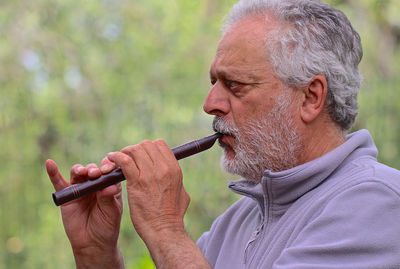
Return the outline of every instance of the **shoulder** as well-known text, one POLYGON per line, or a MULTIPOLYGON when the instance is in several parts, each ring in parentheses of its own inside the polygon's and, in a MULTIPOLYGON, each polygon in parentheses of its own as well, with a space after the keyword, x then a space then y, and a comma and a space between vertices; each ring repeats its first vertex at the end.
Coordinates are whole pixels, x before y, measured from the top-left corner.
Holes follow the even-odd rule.
POLYGON ((363 157, 352 161, 345 170, 348 172, 342 176, 341 180, 345 182, 348 187, 354 186, 353 190, 354 189, 360 188, 364 189, 366 185, 370 185, 379 188, 390 190, 395 194, 400 195, 400 171, 398 170, 378 162, 373 158, 363 157))
POLYGON ((356 240, 353 242, 364 242, 367 238, 371 239, 370 243, 382 241, 382 237, 386 237, 386 244, 393 243, 391 246, 397 248, 400 252, 400 244, 391 240, 394 234, 400 235, 400 197, 400 172, 397 170, 382 164, 372 159, 355 159, 347 168, 347 173, 337 174, 335 178, 315 194, 314 207, 315 210, 313 216, 309 219, 306 231, 311 232, 306 236, 311 236, 315 230, 323 229, 335 236, 347 235, 344 238, 356 240))
POLYGON ((344 192, 358 193, 366 190, 370 186, 377 190, 380 189, 384 189, 390 192, 395 196, 400 196, 400 171, 378 162, 376 159, 368 156, 364 156, 344 163, 333 172, 318 189, 321 189, 315 193, 325 200, 330 200, 344 192))
POLYGON ((310 215, 304 214, 304 222, 301 218, 295 225, 298 232, 276 264, 290 264, 294 261, 305 266, 296 268, 311 268, 310 263, 315 260, 320 264, 328 264, 332 262, 344 268, 398 268, 393 265, 400 264, 399 252, 400 254, 400 174, 398 170, 386 166, 372 160, 357 160, 352 163, 348 173, 337 175, 329 183, 329 188, 325 185, 313 194, 313 202, 308 205, 310 215))

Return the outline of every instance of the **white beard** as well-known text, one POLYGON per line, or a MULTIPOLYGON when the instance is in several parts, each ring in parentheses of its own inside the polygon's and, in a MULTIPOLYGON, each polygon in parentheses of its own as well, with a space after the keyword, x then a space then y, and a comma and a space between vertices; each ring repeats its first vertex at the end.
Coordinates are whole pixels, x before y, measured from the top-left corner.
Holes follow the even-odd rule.
MULTIPOLYGON (((301 148, 301 144, 297 129, 290 115, 290 91, 286 90, 284 93, 278 96, 273 107, 266 117, 249 121, 245 126, 239 128, 231 126, 220 117, 215 117, 213 124, 214 129, 218 132, 231 135, 235 138, 236 145, 233 149, 236 156, 232 159, 227 158, 226 153, 227 149, 221 159, 221 165, 226 172, 239 175, 249 180, 260 181, 265 170, 280 171, 294 167, 298 162, 296 155, 301 148)), ((227 148, 226 144, 221 146, 227 148)))

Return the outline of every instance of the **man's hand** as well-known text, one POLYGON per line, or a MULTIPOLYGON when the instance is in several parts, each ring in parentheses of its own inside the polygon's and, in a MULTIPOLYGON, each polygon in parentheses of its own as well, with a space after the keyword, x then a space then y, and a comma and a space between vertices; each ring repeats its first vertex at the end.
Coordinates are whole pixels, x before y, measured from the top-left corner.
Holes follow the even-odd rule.
POLYGON ((210 268, 199 249, 185 232, 183 218, 189 204, 190 198, 183 186, 181 169, 174 155, 166 143, 160 139, 153 142, 145 141, 138 145, 125 147, 122 151, 108 154, 108 159, 121 168, 127 181, 127 191, 131 220, 136 230, 146 244, 152 256, 157 268, 210 268))
MULTIPOLYGON (((106 188, 93 194, 88 195, 67 203, 61 206, 61 210, 64 227, 71 244, 73 250, 77 268, 124 268, 123 260, 117 245, 122 211, 121 184, 117 184, 106 188)), ((114 169, 115 165, 106 158, 102 161, 100 169, 95 164, 91 164, 84 166, 77 164, 72 167, 70 173, 70 183, 63 178, 54 161, 50 160, 46 161, 47 172, 56 191, 61 190, 73 184, 97 178, 102 174, 108 173, 114 169)))

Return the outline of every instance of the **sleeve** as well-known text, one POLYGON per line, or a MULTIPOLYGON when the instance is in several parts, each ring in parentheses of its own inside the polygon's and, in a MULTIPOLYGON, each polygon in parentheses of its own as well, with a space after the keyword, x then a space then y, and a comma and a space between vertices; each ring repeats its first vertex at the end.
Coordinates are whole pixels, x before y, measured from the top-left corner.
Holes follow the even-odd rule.
POLYGON ((337 195, 326 204, 313 220, 308 223, 290 247, 284 250, 274 264, 273 269, 311 269, 315 268, 322 269, 355 269, 359 268, 366 269, 371 268, 400 269, 400 194, 392 188, 380 182, 371 181, 358 184, 337 195))
POLYGON ((215 241, 220 241, 217 239, 221 239, 221 233, 216 232, 218 229, 221 216, 219 216, 212 224, 210 230, 206 232, 203 233, 197 241, 196 243, 205 257, 206 257, 210 264, 211 264, 213 259, 216 259, 215 255, 217 255, 219 248, 218 250, 219 245, 215 243, 215 241), (214 245, 211 247, 209 246, 211 240, 215 240, 214 241, 214 245), (211 251, 210 248, 212 249, 211 251))

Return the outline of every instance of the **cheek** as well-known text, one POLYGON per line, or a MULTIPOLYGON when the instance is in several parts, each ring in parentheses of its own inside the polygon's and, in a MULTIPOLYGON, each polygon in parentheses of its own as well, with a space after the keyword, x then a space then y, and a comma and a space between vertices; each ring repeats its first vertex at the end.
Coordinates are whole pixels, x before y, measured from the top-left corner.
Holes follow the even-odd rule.
MULTIPOLYGON (((274 99, 270 98, 263 97, 263 98, 254 99, 245 101, 240 104, 234 114, 235 122, 240 123, 246 122, 250 120, 259 119, 268 115, 268 113, 273 107, 274 99)), ((233 108, 232 111, 234 111, 233 108)))

